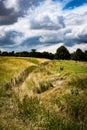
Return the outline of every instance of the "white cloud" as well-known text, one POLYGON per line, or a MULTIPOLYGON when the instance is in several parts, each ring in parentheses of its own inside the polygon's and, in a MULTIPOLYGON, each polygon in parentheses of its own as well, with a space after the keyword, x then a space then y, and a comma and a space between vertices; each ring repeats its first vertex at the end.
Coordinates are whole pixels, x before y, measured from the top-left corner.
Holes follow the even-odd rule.
POLYGON ((42 46, 37 48, 37 51, 42 52, 47 51, 48 52, 55 53, 57 49, 58 48, 64 44, 62 43, 55 43, 57 44, 46 46, 48 45, 42 46))
MULTIPOLYGON (((86 46, 87 38, 87 30, 86 32, 87 24, 87 6, 86 4, 82 6, 76 8, 72 10, 62 10, 63 6, 67 3, 67 0, 65 0, 64 3, 58 2, 52 2, 52 0, 47 0, 45 1, 40 3, 40 5, 35 8, 36 7, 29 8, 27 11, 25 16, 18 19, 18 20, 15 24, 7 26, 1 26, 0 29, 2 36, 5 36, 6 33, 10 31, 14 31, 22 33, 24 35, 17 35, 16 37, 12 38, 16 45, 21 45, 21 43, 25 40, 29 38, 36 37, 40 36, 39 42, 40 40, 41 44, 41 45, 38 50, 42 51, 45 50, 52 51, 56 50, 57 47, 63 44, 69 46, 73 46, 71 47, 67 47, 71 50, 70 51, 74 50, 78 47, 82 47, 84 49, 82 50, 87 49, 87 44, 86 46), (46 46, 45 43, 48 43, 49 45, 50 46, 46 46), (85 38, 85 42, 84 40, 85 38)), ((15 11, 17 11, 19 7, 18 2, 17 0, 6 0, 5 4, 7 8, 11 8, 11 7, 15 8, 15 11)), ((68 0, 69 1, 71 0, 68 0)))
POLYGON ((68 47, 67 45, 67 48, 71 53, 75 51, 75 50, 79 48, 80 49, 84 51, 87 49, 87 44, 81 43, 83 44, 76 44, 72 47, 68 47))
POLYGON ((17 11, 19 10, 19 7, 18 0, 5 0, 4 3, 7 9, 8 8, 14 8, 16 12, 17 11))
POLYGON ((6 50, 0 47, 0 51, 2 52, 6 50))

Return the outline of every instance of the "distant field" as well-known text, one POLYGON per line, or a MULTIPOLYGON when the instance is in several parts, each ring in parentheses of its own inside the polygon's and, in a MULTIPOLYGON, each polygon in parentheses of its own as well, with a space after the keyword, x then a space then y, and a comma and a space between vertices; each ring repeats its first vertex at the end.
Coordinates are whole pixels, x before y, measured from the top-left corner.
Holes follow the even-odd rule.
POLYGON ((4 84, 10 80, 10 79, 18 76, 18 74, 19 74, 27 68, 33 65, 37 65, 44 61, 45 60, 44 58, 42 62, 42 59, 29 58, 25 58, 13 57, 0 57, 0 87, 3 83, 4 84))
POLYGON ((0 130, 87 130, 87 62, 81 62, 62 60, 51 60, 43 59, 29 58, 7 57, 0 57, 0 81, 1 88, 9 81, 10 81, 8 85, 3 89, 0 90, 0 117, 1 115, 0 122, 0 130), (15 80, 15 86, 14 84, 13 86, 14 82, 15 80))

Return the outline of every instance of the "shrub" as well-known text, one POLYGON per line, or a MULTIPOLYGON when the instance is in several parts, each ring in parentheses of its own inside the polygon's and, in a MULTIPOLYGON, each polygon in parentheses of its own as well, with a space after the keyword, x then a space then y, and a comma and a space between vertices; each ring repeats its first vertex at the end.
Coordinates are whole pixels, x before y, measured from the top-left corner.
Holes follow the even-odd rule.
POLYGON ((61 71, 65 69, 64 68, 62 65, 60 68, 61 71))

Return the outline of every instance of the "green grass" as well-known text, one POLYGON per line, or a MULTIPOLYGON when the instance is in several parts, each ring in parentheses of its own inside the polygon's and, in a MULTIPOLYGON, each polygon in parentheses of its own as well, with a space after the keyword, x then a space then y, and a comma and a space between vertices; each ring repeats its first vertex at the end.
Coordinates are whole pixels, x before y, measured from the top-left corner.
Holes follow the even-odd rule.
POLYGON ((40 86, 41 81, 44 85, 44 81, 48 82, 48 81, 55 85, 57 85, 56 82, 56 81, 63 80, 69 81, 71 79, 75 77, 77 79, 76 77, 82 75, 83 75, 84 80, 86 81, 87 71, 87 64, 83 63, 83 64, 79 62, 69 61, 59 61, 55 60, 53 61, 49 61, 40 65, 37 69, 36 68, 30 76, 30 80, 29 78, 26 82, 26 86, 31 89, 33 88, 33 86, 38 88, 38 86, 40 86), (63 68, 61 71, 61 67, 63 68))
POLYGON ((12 78, 16 77, 27 68, 33 65, 38 65, 40 63, 39 59, 31 58, 26 58, 12 57, 8 58, 10 57, 0 57, 0 86, 1 86, 6 83, 12 78))
POLYGON ((53 71, 58 71, 59 70, 60 72, 60 67, 63 67, 65 72, 67 71, 68 72, 76 74, 83 73, 87 73, 87 64, 83 63, 85 64, 81 64, 80 62, 70 61, 52 61, 54 62, 54 66, 52 67, 53 71))
POLYGON ((4 81, 8 81, 11 79, 15 79, 12 77, 18 76, 20 80, 16 81, 18 85, 10 89, 8 85, 6 92, 3 88, 3 93, 0 93, 0 117, 1 115, 0 122, 0 129, 3 130, 28 130, 26 129, 33 130, 83 130, 87 130, 87 76, 87 63, 83 62, 79 62, 62 60, 57 61, 57 60, 48 61, 44 62, 46 60, 42 59, 28 58, 5 57, 1 57, 0 60, 0 74, 2 81, 1 85, 2 84, 7 83, 4 81), (27 72, 25 78, 22 77, 26 74, 23 73, 23 72, 27 72), (19 81, 22 83, 20 85, 19 81), (34 65, 34 68, 31 67, 34 65), (6 76, 6 72, 8 73, 6 76))

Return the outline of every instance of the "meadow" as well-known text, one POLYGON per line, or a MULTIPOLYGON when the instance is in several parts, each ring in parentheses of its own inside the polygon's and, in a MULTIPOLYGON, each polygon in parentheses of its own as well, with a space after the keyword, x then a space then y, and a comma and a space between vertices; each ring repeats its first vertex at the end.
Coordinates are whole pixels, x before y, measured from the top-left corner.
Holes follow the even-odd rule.
POLYGON ((4 57, 0 57, 0 117, 0 130, 87 130, 87 63, 85 62, 72 61, 64 60, 54 60, 40 59, 32 58, 4 57))

